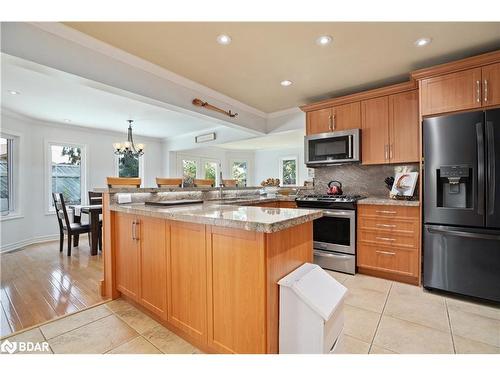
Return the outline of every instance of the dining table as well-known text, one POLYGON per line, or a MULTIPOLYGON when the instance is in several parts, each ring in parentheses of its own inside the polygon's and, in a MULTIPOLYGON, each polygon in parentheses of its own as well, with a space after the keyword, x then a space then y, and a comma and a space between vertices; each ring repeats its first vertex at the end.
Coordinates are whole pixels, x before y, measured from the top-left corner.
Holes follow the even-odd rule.
POLYGON ((73 210, 73 221, 77 223, 81 223, 81 214, 87 214, 89 217, 89 223, 91 231, 90 234, 90 243, 91 255, 97 255, 98 251, 100 216, 102 213, 102 205, 73 205, 69 207, 73 210))

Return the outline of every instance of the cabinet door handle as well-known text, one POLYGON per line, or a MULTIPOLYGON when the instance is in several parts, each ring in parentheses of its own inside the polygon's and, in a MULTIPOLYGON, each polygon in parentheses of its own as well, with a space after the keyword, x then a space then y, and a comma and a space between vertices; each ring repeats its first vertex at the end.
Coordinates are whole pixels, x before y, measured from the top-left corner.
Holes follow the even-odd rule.
POLYGON ((136 240, 136 222, 137 221, 133 220, 132 225, 132 239, 135 240, 136 240))
POLYGON ((397 225, 381 224, 376 224, 377 227, 393 228, 397 227, 395 226, 397 225))
POLYGON ((329 115, 329 130, 332 131, 333 131, 332 119, 332 115, 329 115))
POLYGON ((394 214, 398 213, 396 211, 380 210, 376 210, 376 213, 385 214, 394 214))
POLYGON ((393 252, 383 251, 376 250, 376 253, 380 253, 379 254, 392 256, 397 255, 393 252))
POLYGON ((384 160, 388 160, 388 145, 386 145, 388 144, 384 145, 384 160))
POLYGON ((486 103, 488 100, 488 82, 485 78, 484 83, 484 102, 486 103))
POLYGON ((335 114, 333 114, 332 121, 332 130, 335 130, 335 114))
POLYGON ((393 159, 393 144, 390 144, 389 147, 389 159, 393 159))
POLYGON ((378 240, 387 241, 389 241, 392 242, 397 240, 393 238, 383 237, 374 237, 378 240))
POLYGON ((480 95, 481 94, 480 85, 481 82, 478 80, 476 80, 476 102, 480 103, 481 102, 480 95))
POLYGON ((140 220, 136 220, 135 223, 135 232, 134 234, 135 240, 139 240, 140 238, 139 236, 138 238, 137 231, 137 226, 141 225, 140 224, 140 220))

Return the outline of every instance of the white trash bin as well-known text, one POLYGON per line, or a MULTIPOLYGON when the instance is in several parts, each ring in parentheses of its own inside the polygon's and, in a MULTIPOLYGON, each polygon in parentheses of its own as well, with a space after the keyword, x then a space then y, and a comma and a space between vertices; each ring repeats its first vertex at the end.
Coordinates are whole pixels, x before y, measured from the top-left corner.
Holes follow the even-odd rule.
POLYGON ((314 264, 306 263, 278 281, 280 288, 279 346, 279 352, 288 354, 301 353, 318 354, 331 352, 339 337, 344 325, 343 304, 347 289, 320 267, 314 264))

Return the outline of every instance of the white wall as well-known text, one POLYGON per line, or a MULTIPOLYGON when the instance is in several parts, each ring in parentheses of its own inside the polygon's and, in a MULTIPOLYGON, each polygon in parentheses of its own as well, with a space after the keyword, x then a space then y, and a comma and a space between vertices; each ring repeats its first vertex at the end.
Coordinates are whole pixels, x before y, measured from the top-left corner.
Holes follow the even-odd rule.
POLYGON ((305 180, 308 180, 308 170, 304 163, 304 150, 302 145, 302 147, 287 149, 273 149, 257 150, 255 153, 255 164, 254 185, 260 185, 261 181, 265 180, 270 177, 275 178, 280 178, 280 159, 284 157, 298 157, 298 185, 302 186, 305 180))
MULTIPOLYGON (((126 136, 126 128, 122 134, 77 127, 70 124, 66 126, 41 122, 16 115, 2 112, 1 121, 2 132, 20 134, 21 144, 18 164, 14 166, 20 173, 18 184, 14 188, 18 198, 21 218, 7 220, 3 217, 0 226, 1 239, 0 244, 3 251, 40 240, 47 239, 59 233, 55 214, 47 214, 47 205, 45 153, 46 142, 51 141, 84 144, 86 148, 87 185, 85 190, 106 185, 105 180, 107 176, 113 176, 116 172, 112 146, 113 142, 122 141, 126 136)), ((162 145, 160 141, 147 138, 137 137, 137 141, 147 144, 144 159, 144 186, 155 186, 155 177, 162 174, 163 160, 162 145)))

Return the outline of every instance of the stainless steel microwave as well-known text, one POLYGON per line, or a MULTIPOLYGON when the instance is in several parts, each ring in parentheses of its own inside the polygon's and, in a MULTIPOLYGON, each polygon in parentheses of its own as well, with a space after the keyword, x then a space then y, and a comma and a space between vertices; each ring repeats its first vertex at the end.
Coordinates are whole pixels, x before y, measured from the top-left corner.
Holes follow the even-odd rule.
POLYGON ((360 162, 360 129, 350 129, 348 130, 331 132, 312 135, 305 137, 305 162, 308 167, 315 167, 345 163, 360 162))

